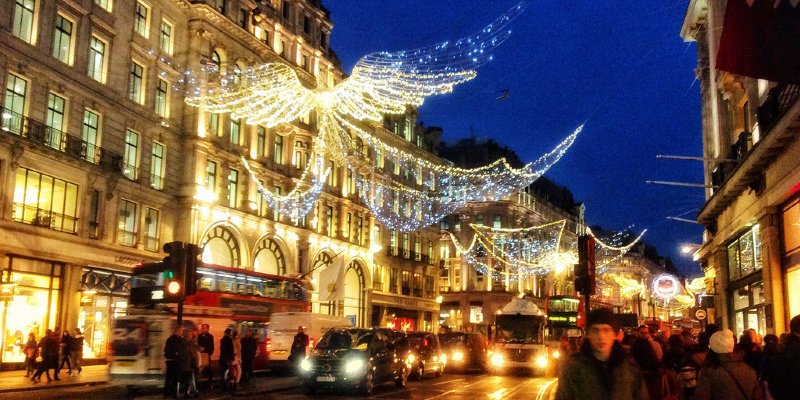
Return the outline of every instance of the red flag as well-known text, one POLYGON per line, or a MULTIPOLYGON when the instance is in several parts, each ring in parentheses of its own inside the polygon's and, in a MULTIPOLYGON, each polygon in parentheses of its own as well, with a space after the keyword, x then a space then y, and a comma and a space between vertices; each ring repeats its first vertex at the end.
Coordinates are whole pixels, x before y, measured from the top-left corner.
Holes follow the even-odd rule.
POLYGON ((800 84, 800 5, 797 0, 729 0, 727 6, 716 64, 717 69, 744 76, 784 83, 800 84))

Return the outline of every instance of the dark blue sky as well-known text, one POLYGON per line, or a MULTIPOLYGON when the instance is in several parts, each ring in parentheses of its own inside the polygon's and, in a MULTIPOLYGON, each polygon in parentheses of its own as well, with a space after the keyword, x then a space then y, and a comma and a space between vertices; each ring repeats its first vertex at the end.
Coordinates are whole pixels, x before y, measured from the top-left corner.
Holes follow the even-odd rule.
MULTIPOLYGON (((567 154, 544 176, 570 189, 577 201, 586 203, 586 222, 608 230, 649 229, 643 240, 655 246, 661 255, 669 256, 685 274, 700 275, 698 265, 679 251, 683 243, 701 243, 702 226, 669 220, 667 216, 694 219, 704 200, 703 189, 645 184, 646 180, 703 183, 701 162, 656 159, 656 154, 702 156, 699 84, 693 76, 697 61, 695 43, 684 43, 679 34, 688 0, 649 2, 639 0, 589 1, 533 1, 511 25, 512 35, 495 53, 494 60, 480 68, 476 79, 455 87, 454 93, 429 98, 419 110, 424 125, 444 128, 443 140, 485 135, 515 150, 526 163, 534 160, 554 147, 584 121, 587 126, 567 154), (511 97, 500 101, 494 100, 507 88, 511 97)), ((515 0, 451 0, 425 1, 323 0, 334 24, 330 44, 339 57, 347 74, 360 57, 371 52, 412 49, 466 36, 482 28, 515 4, 515 0)))

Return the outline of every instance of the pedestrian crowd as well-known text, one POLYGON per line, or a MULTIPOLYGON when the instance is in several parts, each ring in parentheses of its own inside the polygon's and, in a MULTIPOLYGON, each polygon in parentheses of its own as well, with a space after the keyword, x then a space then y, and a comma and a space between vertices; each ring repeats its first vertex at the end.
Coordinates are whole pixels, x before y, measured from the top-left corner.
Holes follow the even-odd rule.
POLYGON ((79 329, 74 329, 74 336, 67 330, 62 332, 59 327, 54 330, 47 329, 42 337, 37 341, 35 333, 31 332, 22 348, 25 358, 26 379, 28 376, 34 384, 41 381, 41 376, 45 375, 48 382, 54 380, 61 380, 58 375, 65 366, 69 375, 78 374, 83 370, 81 366, 83 355, 84 337, 79 329), (49 377, 51 368, 53 372, 53 378, 49 377))
MULTIPOLYGON (((214 390, 214 380, 210 365, 211 358, 215 351, 215 341, 208 324, 202 324, 199 336, 194 331, 186 329, 181 325, 175 327, 172 334, 165 343, 164 354, 166 361, 166 372, 164 390, 164 397, 174 398, 183 397, 199 397, 201 387, 197 383, 204 376, 207 384, 201 389, 214 390)), ((219 342, 219 359, 220 375, 216 387, 221 392, 233 392, 243 385, 250 383, 254 378, 252 365, 257 351, 257 341, 250 330, 245 330, 243 337, 236 331, 226 329, 219 342)))
POLYGON ((688 328, 675 335, 669 331, 655 332, 643 325, 628 333, 621 332, 613 311, 606 309, 596 309, 587 314, 585 336, 575 341, 563 339, 560 351, 567 357, 560 369, 556 400, 610 399, 691 400, 800 400, 800 314, 790 321, 790 331, 779 336, 770 334, 762 337, 753 329, 745 330, 737 339, 732 331, 710 324, 695 337, 688 328))

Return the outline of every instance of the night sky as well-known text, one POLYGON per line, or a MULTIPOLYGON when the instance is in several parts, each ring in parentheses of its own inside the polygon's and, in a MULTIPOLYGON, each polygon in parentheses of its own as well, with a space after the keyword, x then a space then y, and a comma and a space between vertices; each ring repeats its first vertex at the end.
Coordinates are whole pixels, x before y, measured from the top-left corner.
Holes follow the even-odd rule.
MULTIPOLYGON (((586 223, 608 230, 648 230, 643 240, 656 247, 660 255, 668 256, 685 275, 700 275, 699 266, 679 250, 683 243, 701 243, 701 225, 668 220, 668 216, 694 219, 704 200, 704 189, 646 184, 646 180, 703 183, 702 162, 656 159, 657 154, 692 156, 702 156, 700 89, 693 72, 697 65, 696 44, 683 42, 680 31, 688 0, 648 2, 628 0, 600 1, 571 1, 531 1, 522 15, 511 24, 512 36, 494 52, 494 60, 480 68, 476 79, 457 86, 451 94, 430 97, 419 110, 423 125, 443 127, 445 141, 475 136, 487 136, 515 150, 524 162, 530 162, 549 151, 581 124, 587 124, 570 151, 544 176, 572 191, 576 201, 586 203, 586 223), (508 90, 509 98, 497 101, 503 90, 508 90)), ((372 52, 406 50, 464 37, 480 30, 517 2, 513 0, 455 0, 421 1, 323 0, 334 24, 330 42, 348 74, 361 56, 372 52)))

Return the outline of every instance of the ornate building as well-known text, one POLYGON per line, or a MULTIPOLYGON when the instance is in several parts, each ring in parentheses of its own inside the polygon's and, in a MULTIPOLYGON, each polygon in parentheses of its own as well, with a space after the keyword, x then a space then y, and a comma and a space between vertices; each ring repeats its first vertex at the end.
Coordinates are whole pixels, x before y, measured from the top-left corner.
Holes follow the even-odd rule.
MULTIPOLYGON (((698 49, 698 66, 696 73, 701 85, 703 152, 706 189, 706 202, 698 214, 698 222, 705 226, 704 243, 694 256, 701 264, 710 283, 705 292, 716 300, 709 307, 709 319, 739 334, 745 329, 755 329, 762 335, 770 333, 778 334, 787 331, 790 317, 800 314, 800 235, 797 228, 800 217, 800 199, 797 194, 800 183, 800 170, 797 165, 800 143, 797 139, 800 126, 800 86, 736 75, 716 69, 727 0, 692 0, 689 4, 680 34, 687 41, 696 41, 698 49)), ((787 2, 780 2, 780 6, 793 7, 787 2)))

